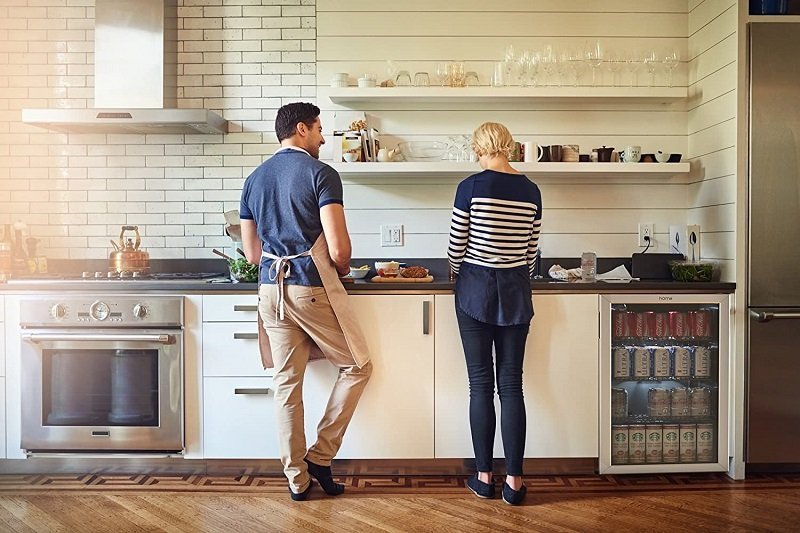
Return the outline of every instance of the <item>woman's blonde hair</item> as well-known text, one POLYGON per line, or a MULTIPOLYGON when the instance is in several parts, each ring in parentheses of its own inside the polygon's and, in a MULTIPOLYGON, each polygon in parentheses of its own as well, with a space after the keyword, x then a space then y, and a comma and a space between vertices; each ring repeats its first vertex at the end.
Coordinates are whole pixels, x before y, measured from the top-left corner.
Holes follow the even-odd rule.
POLYGON ((489 122, 485 122, 475 129, 472 140, 472 149, 479 157, 485 155, 502 155, 510 159, 514 151, 514 143, 512 135, 506 127, 499 123, 489 122))

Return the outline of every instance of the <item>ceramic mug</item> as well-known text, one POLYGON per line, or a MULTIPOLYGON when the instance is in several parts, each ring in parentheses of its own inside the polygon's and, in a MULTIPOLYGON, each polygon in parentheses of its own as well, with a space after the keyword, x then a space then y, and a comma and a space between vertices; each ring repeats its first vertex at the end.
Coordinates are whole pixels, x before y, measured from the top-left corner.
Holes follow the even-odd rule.
POLYGON ((550 145, 550 162, 561 162, 562 158, 562 145, 550 145))
POLYGON ((636 163, 640 161, 641 157, 641 146, 631 145, 626 147, 623 153, 623 161, 627 163, 636 163))

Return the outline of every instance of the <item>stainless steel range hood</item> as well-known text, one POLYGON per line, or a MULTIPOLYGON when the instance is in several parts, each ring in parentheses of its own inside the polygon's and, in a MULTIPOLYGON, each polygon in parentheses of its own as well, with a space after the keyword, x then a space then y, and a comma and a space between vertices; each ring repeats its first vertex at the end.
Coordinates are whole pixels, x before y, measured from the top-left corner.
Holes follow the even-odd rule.
POLYGON ((72 133, 135 133, 194 134, 227 133, 227 121, 214 112, 203 109, 177 109, 177 9, 175 0, 97 0, 95 8, 95 109, 22 109, 22 122, 51 130, 72 133))

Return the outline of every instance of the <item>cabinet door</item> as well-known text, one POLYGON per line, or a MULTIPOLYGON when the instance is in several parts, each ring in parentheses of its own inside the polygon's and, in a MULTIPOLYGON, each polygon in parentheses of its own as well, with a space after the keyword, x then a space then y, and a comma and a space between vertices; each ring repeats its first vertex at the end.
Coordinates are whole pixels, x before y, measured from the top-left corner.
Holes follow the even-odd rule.
MULTIPOLYGON (((338 458, 376 459, 381 458, 433 458, 433 297, 417 295, 359 295, 350 297, 353 309, 359 320, 370 350, 373 372, 345 436, 338 458), (428 325, 424 330, 424 320, 427 316, 428 325)), ((309 446, 315 441, 316 426, 324 411, 337 371, 327 360, 309 363, 305 378, 304 395, 307 434, 309 446)))
MULTIPOLYGON (((526 457, 596 457, 598 442, 598 296, 592 295, 537 295, 533 297, 535 314, 526 346, 523 380, 527 419, 526 457)), ((460 458, 473 456, 468 414, 469 396, 467 372, 454 309, 454 295, 444 295, 436 297, 435 387, 435 452, 437 458, 460 458)), ((500 406, 497 397, 495 403, 498 420, 494 449, 494 457, 504 457, 500 435, 500 406)))
POLYGON ((268 459, 279 458, 278 444, 274 410, 274 391, 271 378, 237 378, 211 377, 204 379, 203 423, 204 456, 208 459, 230 458, 249 459, 268 459))
POLYGON ((203 322, 230 322, 257 321, 257 314, 258 296, 255 294, 237 294, 233 295, 203 295, 203 322))
POLYGON ((5 378, 0 377, 0 459, 6 458, 6 437, 5 433, 6 429, 6 419, 5 415, 6 411, 5 406, 5 378))
POLYGON ((211 323, 207 322, 203 324, 203 376, 251 376, 256 377, 268 375, 272 375, 272 369, 265 370, 262 365, 259 352, 257 322, 225 322, 211 323))

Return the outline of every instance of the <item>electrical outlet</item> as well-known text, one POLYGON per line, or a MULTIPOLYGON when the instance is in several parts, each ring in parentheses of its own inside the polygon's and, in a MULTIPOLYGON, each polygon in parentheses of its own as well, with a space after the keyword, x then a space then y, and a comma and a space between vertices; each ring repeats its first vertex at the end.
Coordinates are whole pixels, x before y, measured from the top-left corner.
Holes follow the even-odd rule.
POLYGON ((403 246, 403 225, 399 224, 394 224, 390 225, 380 225, 381 237, 381 247, 403 246))
POLYGON ((640 223, 638 226, 638 241, 640 247, 644 247, 648 246, 648 241, 644 238, 649 238, 649 244, 651 248, 655 246, 654 231, 654 225, 651 223, 640 223))

